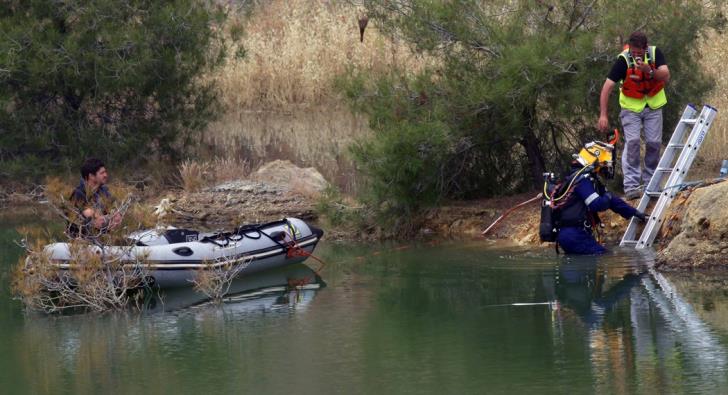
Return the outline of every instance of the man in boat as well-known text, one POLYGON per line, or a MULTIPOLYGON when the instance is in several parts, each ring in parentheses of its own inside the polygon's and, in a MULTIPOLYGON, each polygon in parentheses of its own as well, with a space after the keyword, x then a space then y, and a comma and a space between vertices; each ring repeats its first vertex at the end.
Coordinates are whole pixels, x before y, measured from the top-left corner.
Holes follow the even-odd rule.
POLYGON ((87 158, 81 167, 81 179, 79 185, 73 190, 70 199, 76 211, 69 216, 68 234, 74 237, 88 235, 94 233, 103 233, 120 225, 122 217, 119 213, 109 214, 109 208, 115 200, 106 185, 108 178, 108 173, 103 162, 96 158, 87 158))
POLYGON ((607 251, 595 238, 595 234, 599 237, 600 220, 597 213, 610 209, 626 219, 637 217, 644 222, 646 216, 620 198, 609 193, 599 177, 614 178, 613 151, 618 136, 609 143, 598 141, 587 143, 575 157, 569 173, 562 182, 544 190, 545 206, 552 208, 552 223, 556 234, 557 251, 560 246, 566 254, 600 254, 607 251))

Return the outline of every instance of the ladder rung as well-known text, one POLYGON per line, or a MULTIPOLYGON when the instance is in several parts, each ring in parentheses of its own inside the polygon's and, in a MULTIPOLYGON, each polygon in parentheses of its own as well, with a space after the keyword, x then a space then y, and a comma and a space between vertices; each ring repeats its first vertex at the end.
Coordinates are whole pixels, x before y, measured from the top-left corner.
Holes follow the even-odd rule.
POLYGON ((641 235, 637 235, 639 227, 637 221, 631 220, 629 226, 624 234, 621 245, 633 247, 637 249, 650 248, 663 222, 663 215, 669 203, 676 195, 678 187, 686 185, 682 180, 690 167, 716 115, 716 109, 705 105, 698 116, 695 106, 688 105, 683 112, 673 134, 662 155, 658 166, 648 184, 648 188, 642 196, 639 207, 645 209, 653 198, 657 200, 648 220, 641 229, 641 235), (661 187, 666 174, 670 174, 668 181, 676 185, 661 187), (684 132, 688 129, 687 125, 691 125, 687 141, 683 140, 684 132), (681 155, 673 165, 673 157, 677 154, 681 155))

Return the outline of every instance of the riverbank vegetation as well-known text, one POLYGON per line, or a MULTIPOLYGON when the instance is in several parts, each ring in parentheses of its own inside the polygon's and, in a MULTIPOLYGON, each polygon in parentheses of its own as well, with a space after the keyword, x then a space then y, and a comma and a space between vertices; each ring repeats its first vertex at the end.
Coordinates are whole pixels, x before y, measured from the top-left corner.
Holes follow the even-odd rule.
POLYGON ((13 294, 29 309, 51 313, 120 310, 130 308, 142 309, 143 298, 150 296, 152 284, 147 281, 149 277, 144 265, 146 257, 130 254, 133 246, 127 237, 130 232, 150 226, 153 221, 151 211, 135 202, 129 187, 119 186, 112 188, 117 199, 107 201, 108 217, 120 216, 123 220, 115 227, 107 226, 103 230, 86 224, 66 197, 68 186, 58 179, 48 179, 44 193, 48 200, 47 204, 67 226, 63 232, 51 232, 39 227, 22 227, 18 230, 22 237, 22 245, 27 252, 16 265, 12 280, 13 294), (52 241, 67 243, 68 259, 63 262, 51 259, 51 252, 48 247, 52 241), (78 237, 69 232, 72 227, 87 236, 78 237), (133 257, 133 261, 121 260, 122 256, 133 257), (107 246, 117 246, 112 253, 107 246))
MULTIPOLYGON (((14 267, 12 278, 12 293, 27 309, 49 313, 98 312, 145 309, 147 302, 159 292, 151 272, 154 262, 148 259, 149 251, 138 248, 137 240, 129 236, 135 232, 142 231, 166 232, 172 207, 166 199, 154 208, 139 201, 132 193, 133 188, 122 185, 111 186, 110 190, 118 199, 104 199, 104 206, 108 208, 107 218, 121 217, 121 222, 115 226, 111 220, 101 228, 82 218, 75 207, 65 197, 65 191, 70 188, 59 179, 53 178, 46 181, 44 195, 48 200, 46 204, 66 226, 64 230, 51 231, 42 227, 21 227, 17 229, 22 238, 19 242, 26 252, 14 267)), ((218 303, 229 293, 233 281, 252 261, 236 262, 223 257, 210 261, 198 271, 189 285, 206 298, 218 303)))
MULTIPOLYGON (((662 3, 645 15, 640 5, 611 2, 464 2, 426 3, 372 0, 365 2, 368 14, 385 32, 398 37, 417 51, 440 60, 440 64, 411 75, 394 68, 385 77, 353 72, 341 83, 355 108, 368 114, 374 138, 359 141, 353 148, 354 156, 368 180, 368 201, 382 213, 381 218, 411 218, 420 208, 433 206, 447 198, 466 198, 510 194, 539 187, 544 170, 564 169, 570 157, 584 141, 600 138, 594 126, 600 91, 606 73, 625 40, 623 35, 639 27, 668 54, 682 54, 668 61, 673 77, 668 87, 669 104, 664 110, 666 126, 674 124, 686 102, 700 102, 714 82, 698 65, 698 41, 710 28, 723 26, 722 14, 702 2, 662 3)), ((612 104, 610 118, 613 126, 618 127, 618 106, 612 104)))
POLYGON ((47 174, 56 174, 75 167, 87 156, 97 156, 132 169, 176 161, 192 133, 203 129, 219 110, 217 89, 214 82, 205 76, 220 66, 226 57, 231 36, 225 29, 226 10, 210 2, 191 0, 157 1, 88 1, 60 2, 48 1, 6 1, 0 9, 0 111, 0 181, 17 180, 32 182, 47 174))
MULTIPOLYGON (((270 159, 289 159, 299 166, 314 166, 340 190, 318 206, 330 211, 336 223, 347 217, 361 218, 359 207, 366 206, 367 227, 374 217, 387 226, 404 225, 428 208, 448 201, 510 194, 532 189, 542 169, 559 170, 578 145, 601 136, 595 129, 598 88, 628 33, 639 27, 665 52, 674 78, 668 87, 665 129, 666 139, 682 107, 689 101, 725 107, 728 84, 721 71, 726 39, 721 33, 723 2, 656 4, 646 16, 642 6, 602 2, 523 1, 428 3, 398 1, 332 2, 288 1, 212 2, 182 0, 136 3, 135 7, 113 7, 103 1, 55 7, 13 1, 0 15, 4 35, 0 81, 4 85, 0 121, 2 137, 0 182, 40 180, 31 174, 59 173, 76 175, 75 166, 87 155, 102 156, 116 175, 132 179, 140 187, 155 186, 160 192, 172 186, 195 190, 211 185, 222 171, 239 178, 270 159), (94 11, 116 16, 92 24, 94 11), (361 36, 358 21, 369 20, 361 36)), ((723 156, 720 147, 728 143, 727 125, 718 118, 692 172, 712 176, 723 156)), ((611 126, 618 126, 616 99, 612 96, 611 126)))

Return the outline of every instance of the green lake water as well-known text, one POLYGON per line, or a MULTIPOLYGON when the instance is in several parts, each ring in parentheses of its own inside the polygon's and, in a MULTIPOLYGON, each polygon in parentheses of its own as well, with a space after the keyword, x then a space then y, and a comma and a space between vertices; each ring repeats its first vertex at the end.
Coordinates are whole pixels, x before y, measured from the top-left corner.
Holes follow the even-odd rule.
POLYGON ((280 287, 287 279, 314 278, 315 261, 236 282, 237 291, 246 291, 221 306, 202 303, 198 295, 182 291, 167 292, 143 314, 135 313, 54 317, 26 313, 9 292, 11 269, 23 252, 14 244, 16 224, 6 220, 0 227, 0 394, 181 394, 252 393, 256 394, 321 393, 547 394, 618 393, 728 393, 728 291, 726 277, 666 276, 649 270, 650 256, 619 249, 603 257, 564 258, 547 249, 503 248, 484 242, 397 245, 359 245, 322 242, 315 254, 327 262, 318 284, 299 291, 287 291, 280 287))

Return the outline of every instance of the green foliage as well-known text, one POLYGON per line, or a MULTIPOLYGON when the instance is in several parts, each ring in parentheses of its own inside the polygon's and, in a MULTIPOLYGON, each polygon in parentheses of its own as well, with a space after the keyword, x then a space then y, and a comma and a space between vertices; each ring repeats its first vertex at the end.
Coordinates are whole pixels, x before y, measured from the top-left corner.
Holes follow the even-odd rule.
POLYGON ((202 76, 221 64, 225 57, 225 46, 220 27, 227 15, 217 7, 199 0, 90 0, 68 1, 43 0, 21 1, 4 1, 0 9, 0 145, 0 178, 19 178, 32 179, 47 172, 58 171, 62 165, 75 167, 87 156, 97 156, 132 168, 157 160, 175 159, 191 133, 201 130, 214 115, 216 108, 216 90, 213 83, 202 76), (16 166, 31 160, 42 159, 28 166, 16 166))
POLYGON ((368 218, 368 211, 363 207, 353 207, 345 203, 345 197, 334 187, 329 186, 323 192, 316 202, 316 212, 326 221, 329 226, 336 227, 346 226, 348 225, 360 230, 370 227, 372 225, 368 218))
MULTIPOLYGON (((668 87, 669 105, 666 109, 666 131, 671 128, 686 102, 696 102, 709 90, 709 81, 697 66, 698 55, 696 40, 712 23, 715 28, 722 19, 717 12, 699 1, 675 2, 650 1, 637 3, 552 0, 443 1, 367 0, 365 4, 370 19, 381 29, 411 44, 414 49, 438 60, 438 66, 415 75, 398 69, 383 77, 351 72, 339 84, 355 107, 369 115, 375 135, 373 140, 357 142, 353 151, 362 171, 369 175, 369 197, 388 216, 406 216, 448 197, 473 197, 505 194, 530 189, 541 182, 544 169, 561 170, 580 145, 589 140, 607 138, 596 131, 601 86, 627 37, 633 30, 644 29, 651 41, 665 52, 673 77, 668 87)), ((610 103, 611 125, 618 126, 619 107, 614 93, 610 103)))

